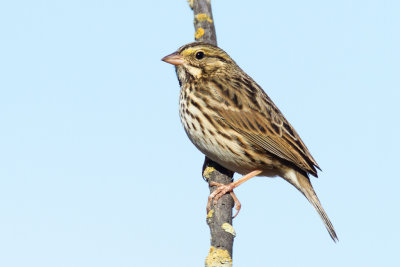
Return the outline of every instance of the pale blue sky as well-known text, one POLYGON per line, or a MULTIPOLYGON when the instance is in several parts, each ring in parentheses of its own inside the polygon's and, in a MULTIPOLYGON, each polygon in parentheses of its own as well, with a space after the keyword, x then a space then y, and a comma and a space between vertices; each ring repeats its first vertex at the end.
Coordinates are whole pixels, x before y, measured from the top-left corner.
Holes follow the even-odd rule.
MULTIPOLYGON (((209 231, 205 221, 208 187, 201 177, 203 157, 186 137, 178 117, 178 84, 173 67, 159 60, 183 44, 193 41, 193 15, 185 1, 17 1, 0 2, 0 267, 168 266, 175 267, 202 266, 209 247, 209 231)), ((233 223, 237 233, 234 246, 234 266, 399 266, 400 232, 399 162, 400 36, 400 1, 349 1, 219 1, 212 2, 219 45, 229 53, 240 66, 262 86, 297 130, 323 170, 318 179, 311 180, 341 240, 336 244, 332 242, 317 214, 303 196, 281 179, 256 178, 235 190, 244 207, 233 223)))

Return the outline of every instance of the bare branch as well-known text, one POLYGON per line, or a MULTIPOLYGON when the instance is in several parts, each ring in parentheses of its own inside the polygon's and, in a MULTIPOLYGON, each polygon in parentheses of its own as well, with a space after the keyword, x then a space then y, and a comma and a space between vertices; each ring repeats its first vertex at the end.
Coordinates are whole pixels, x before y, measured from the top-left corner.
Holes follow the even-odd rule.
MULTIPOLYGON (((207 222, 210 228, 211 238, 211 247, 205 263, 205 267, 225 267, 232 266, 232 256, 233 242, 235 235, 232 225, 232 210, 234 203, 233 199, 230 194, 226 194, 218 200, 217 205, 212 207, 212 209, 207 215, 207 222)), ((209 43, 217 45, 216 35, 212 13, 210 0, 188 0, 189 4, 192 9, 194 14, 195 40, 209 43)), ((206 157, 203 166, 203 177, 209 182, 216 182, 222 184, 228 184, 232 182, 232 178, 234 173, 217 164, 206 157)), ((217 188, 209 186, 211 194, 217 188)))
POLYGON ((188 2, 189 3, 194 13, 195 38, 196 41, 201 41, 213 44, 213 45, 217 45, 217 42, 215 28, 212 13, 210 0, 193 0, 188 2))

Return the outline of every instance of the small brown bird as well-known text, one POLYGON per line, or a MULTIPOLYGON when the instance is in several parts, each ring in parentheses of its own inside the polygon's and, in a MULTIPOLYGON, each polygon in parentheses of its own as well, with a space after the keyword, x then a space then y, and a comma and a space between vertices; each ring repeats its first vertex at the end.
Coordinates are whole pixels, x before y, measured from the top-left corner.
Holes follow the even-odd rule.
POLYGON ((212 198, 215 202, 224 194, 231 191, 239 210, 240 205, 232 190, 237 186, 255 176, 280 176, 297 188, 309 201, 320 215, 330 235, 334 241, 338 240, 336 233, 327 215, 322 207, 309 179, 309 173, 317 178, 318 165, 297 133, 261 87, 236 64, 225 51, 215 46, 200 42, 194 42, 181 47, 178 51, 163 58, 165 62, 175 65, 179 83, 181 87, 179 104, 181 121, 188 136, 195 146, 210 159, 230 170, 244 175, 242 178, 228 185, 215 184, 219 187, 210 195, 207 207, 210 208, 212 198))

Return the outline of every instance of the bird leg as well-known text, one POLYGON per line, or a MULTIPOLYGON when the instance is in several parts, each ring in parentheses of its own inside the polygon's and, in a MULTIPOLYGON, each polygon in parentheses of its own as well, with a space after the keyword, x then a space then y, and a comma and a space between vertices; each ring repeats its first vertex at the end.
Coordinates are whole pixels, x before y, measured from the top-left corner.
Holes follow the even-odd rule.
POLYGON ((217 186, 217 189, 209 195, 208 199, 207 208, 207 214, 211 209, 211 204, 212 202, 215 206, 216 205, 218 200, 225 194, 229 192, 233 199, 235 204, 235 208, 237 211, 233 218, 235 218, 238 214, 241 208, 241 204, 237 197, 236 196, 232 190, 248 180, 258 175, 263 171, 259 170, 255 170, 242 177, 242 178, 229 184, 222 184, 214 182, 210 182, 210 186, 217 186))

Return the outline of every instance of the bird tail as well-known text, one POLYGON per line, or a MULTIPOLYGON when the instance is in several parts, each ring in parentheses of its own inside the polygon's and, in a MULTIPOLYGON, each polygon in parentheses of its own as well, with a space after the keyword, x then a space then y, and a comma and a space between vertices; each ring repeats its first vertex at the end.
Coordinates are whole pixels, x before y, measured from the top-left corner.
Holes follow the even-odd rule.
POLYGON ((324 223, 326 228, 334 242, 338 242, 338 238, 331 222, 323 208, 314 190, 308 177, 296 171, 294 176, 292 172, 288 175, 285 175, 285 179, 295 186, 307 199, 314 207, 320 216, 324 223))

